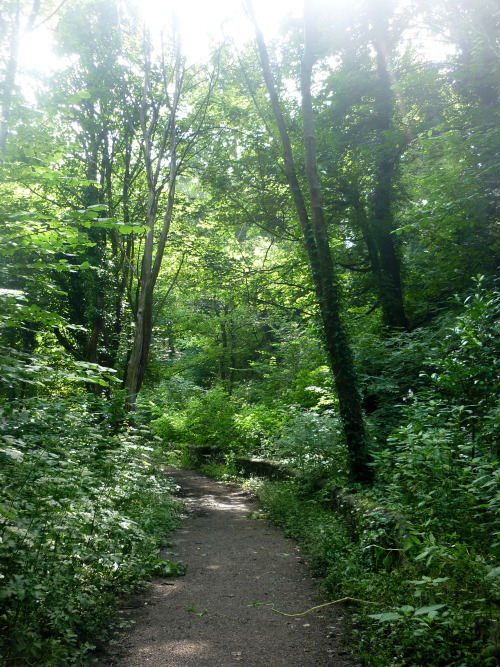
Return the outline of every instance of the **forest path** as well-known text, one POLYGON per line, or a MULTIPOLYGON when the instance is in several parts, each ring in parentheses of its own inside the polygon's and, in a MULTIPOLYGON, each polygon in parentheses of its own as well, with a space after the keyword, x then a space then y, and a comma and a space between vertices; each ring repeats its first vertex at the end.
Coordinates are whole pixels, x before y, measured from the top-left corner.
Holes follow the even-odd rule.
POLYGON ((120 654, 110 656, 99 664, 126 667, 299 667, 322 666, 351 667, 356 664, 341 646, 338 639, 342 632, 342 612, 333 605, 299 616, 284 616, 272 611, 271 607, 252 603, 273 603, 277 610, 298 614, 324 602, 318 596, 303 556, 294 542, 284 537, 281 531, 264 519, 256 519, 258 508, 245 491, 235 486, 217 482, 194 471, 168 468, 167 472, 181 488, 180 494, 187 505, 183 522, 173 537, 175 554, 165 554, 168 559, 183 561, 188 567, 186 577, 156 580, 147 591, 136 599, 130 613, 136 624, 119 642, 120 654))

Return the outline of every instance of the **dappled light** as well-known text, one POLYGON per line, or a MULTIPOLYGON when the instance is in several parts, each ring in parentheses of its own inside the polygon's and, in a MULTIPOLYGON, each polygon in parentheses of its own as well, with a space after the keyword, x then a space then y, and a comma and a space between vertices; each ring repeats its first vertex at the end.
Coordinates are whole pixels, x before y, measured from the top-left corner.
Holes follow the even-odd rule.
POLYGON ((211 646, 209 642, 184 640, 185 641, 157 641, 156 639, 149 644, 141 648, 138 653, 139 659, 145 660, 143 662, 148 662, 160 652, 166 655, 171 656, 172 664, 181 658, 182 664, 187 667, 200 665, 200 661, 206 660, 211 654, 211 646))
POLYGON ((497 0, 243 0, 164 0, 3 0, 0 19, 0 663, 13 666, 89 664, 102 656, 164 667, 168 652, 197 665, 359 664, 374 667, 492 667, 500 658, 500 326, 500 69, 500 9, 497 0), (307 566, 328 599, 317 605, 300 583, 308 579, 307 566), (144 623, 142 636, 126 624, 136 618, 144 623), (143 638, 143 657, 134 656, 136 638, 143 638), (320 620, 327 610, 347 623, 320 620))

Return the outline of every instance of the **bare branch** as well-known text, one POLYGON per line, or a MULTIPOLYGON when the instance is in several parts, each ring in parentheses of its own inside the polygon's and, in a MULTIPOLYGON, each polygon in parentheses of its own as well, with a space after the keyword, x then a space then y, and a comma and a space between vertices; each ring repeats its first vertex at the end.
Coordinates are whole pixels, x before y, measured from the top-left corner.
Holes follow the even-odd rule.
POLYGON ((186 252, 184 252, 181 257, 181 261, 174 277, 169 287, 163 297, 158 307, 156 316, 153 319, 152 326, 154 327, 159 316, 172 290, 176 283, 181 270, 183 265, 186 254, 186 252))
MULTIPOLYGON (((59 12, 60 9, 65 5, 68 0, 62 0, 58 6, 54 9, 52 13, 48 15, 48 16, 35 26, 27 27, 27 31, 30 30, 34 31, 40 27, 48 21, 59 12)), ((36 12, 35 15, 32 9, 32 14, 30 17, 30 21, 34 22, 38 13, 39 6, 36 12)), ((37 0, 35 0, 33 9, 35 9, 35 5, 37 4, 37 0)), ((39 5, 39 1, 38 4, 39 5)))

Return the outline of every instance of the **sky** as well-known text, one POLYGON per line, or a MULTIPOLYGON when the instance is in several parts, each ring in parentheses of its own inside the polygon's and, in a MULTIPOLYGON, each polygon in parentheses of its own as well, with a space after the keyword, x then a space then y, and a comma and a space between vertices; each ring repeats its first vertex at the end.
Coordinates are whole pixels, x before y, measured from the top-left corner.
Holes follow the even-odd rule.
MULTIPOLYGON (((232 36, 239 44, 252 38, 253 28, 243 9, 243 0, 135 0, 151 25, 159 25, 164 21, 167 25, 170 14, 174 8, 178 16, 185 49, 189 56, 201 60, 208 50, 209 34, 217 40, 225 36, 232 36)), ((277 34, 281 20, 288 15, 298 17, 302 16, 303 0, 253 0, 255 12, 260 26, 267 39, 277 34)))
MULTIPOLYGON (((173 10, 175 10, 183 36, 184 49, 190 60, 194 61, 201 60, 210 52, 210 36, 215 40, 231 35, 239 45, 252 38, 253 29, 249 19, 245 16, 242 0, 133 0, 138 6, 146 21, 154 31, 168 25, 173 10)), ((46 72, 58 67, 58 60, 51 51, 51 34, 49 28, 41 27, 25 37, 21 45, 20 64, 28 69, 33 69, 46 72)), ((288 15, 300 17, 302 13, 303 0, 253 0, 257 18, 266 38, 270 38, 278 33, 280 21, 288 15)), ((69 0, 78 12, 78 0, 69 0)))
MULTIPOLYGON (((225 36, 231 36, 239 46, 253 37, 253 28, 243 9, 243 0, 131 0, 136 2, 146 21, 154 31, 169 25, 172 10, 176 12, 183 37, 184 50, 191 62, 204 60, 210 51, 210 36, 216 42, 225 36)), ((21 46, 20 63, 23 68, 47 72, 57 68, 58 60, 51 52, 51 34, 49 28, 42 27, 25 37, 21 46)), ((257 20, 267 40, 278 34, 280 24, 288 15, 297 18, 302 17, 304 0, 253 0, 257 20)), ((426 45, 426 54, 428 58, 437 60, 444 55, 443 46, 434 40, 427 40, 426 45)), ((343 4, 347 4, 350 0, 325 0, 331 4, 333 11, 343 4)), ((79 0, 68 0, 68 6, 73 5, 78 12, 79 0)))

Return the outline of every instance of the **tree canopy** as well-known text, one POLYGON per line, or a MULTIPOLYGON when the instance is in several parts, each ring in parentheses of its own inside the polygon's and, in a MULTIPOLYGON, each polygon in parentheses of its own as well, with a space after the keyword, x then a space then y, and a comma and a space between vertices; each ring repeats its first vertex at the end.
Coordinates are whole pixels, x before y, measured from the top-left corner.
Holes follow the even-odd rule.
MULTIPOLYGON (((331 487, 350 488, 409 514, 414 530, 406 551, 428 565, 425 575, 437 582, 428 533, 449 544, 478 542, 478 555, 489 568, 498 553, 499 454, 498 271, 500 260, 500 14, 496 0, 454 1, 355 0, 334 9, 329 1, 305 2, 302 20, 287 17, 275 39, 266 39, 250 1, 244 4, 253 36, 243 45, 227 36, 201 61, 191 62, 175 19, 162 33, 146 25, 137 6, 127 0, 44 2, 3 2, 0 18, 0 358, 2 368, 0 448, 0 521, 29 532, 31 508, 20 520, 26 478, 53 454, 63 468, 69 444, 60 440, 47 455, 32 423, 61 434, 66 418, 74 431, 88 417, 114 452, 126 430, 149 424, 170 453, 210 445, 230 463, 242 455, 276 459, 301 470, 312 485, 325 477, 331 487), (41 30, 53 40, 58 67, 32 77, 21 55, 27 39, 41 30), (446 507, 454 493, 455 519, 446 507), (430 50, 440 40, 440 53, 430 50)), ((14 547, 0 564, 11 582, 23 570, 14 547)), ((13 607, 0 621, 13 628, 17 612, 13 607)), ((79 458, 93 435, 86 431, 78 442, 79 458)), ((498 619, 498 602, 490 592, 490 617, 498 619)))

